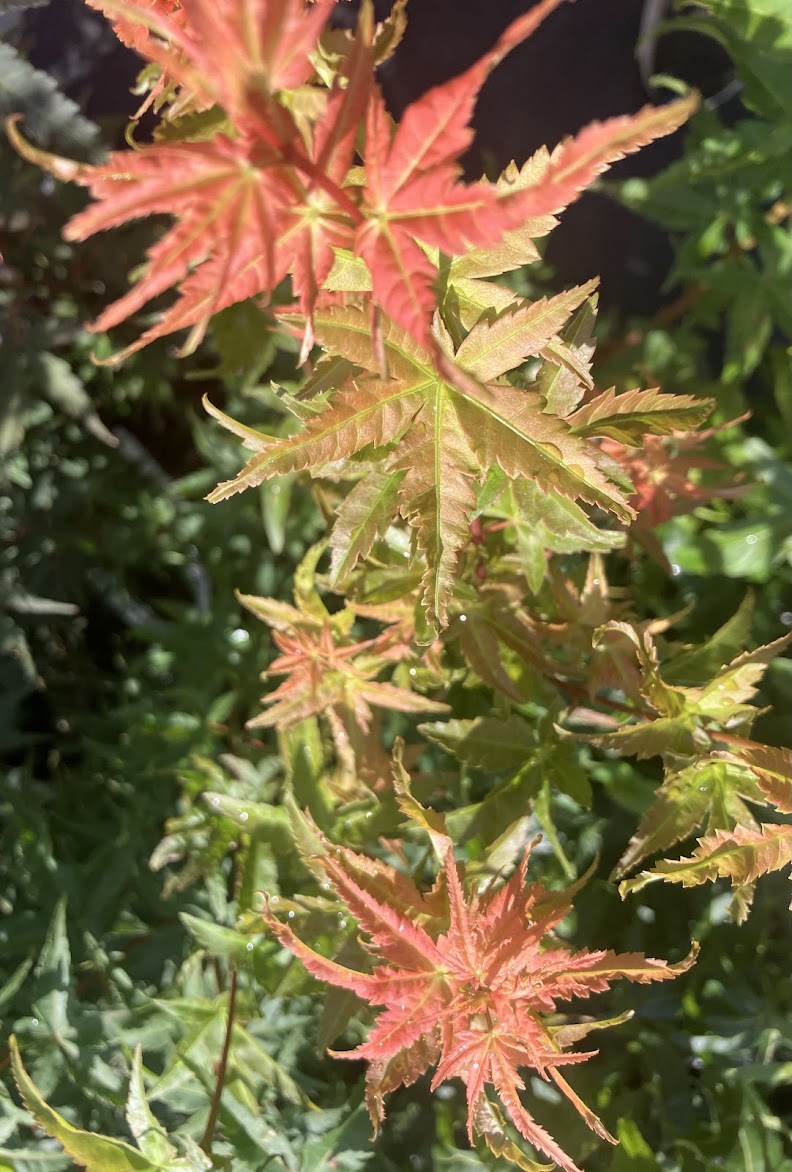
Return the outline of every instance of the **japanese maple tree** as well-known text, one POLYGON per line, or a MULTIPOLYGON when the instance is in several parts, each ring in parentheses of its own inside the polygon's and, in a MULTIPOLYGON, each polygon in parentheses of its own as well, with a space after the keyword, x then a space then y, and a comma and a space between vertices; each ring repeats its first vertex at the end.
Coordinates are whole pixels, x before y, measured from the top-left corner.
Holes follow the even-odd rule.
MULTIPOLYGON (((206 409, 251 452, 247 464, 208 495, 212 503, 298 477, 311 487, 330 531, 297 570, 294 604, 246 593, 239 601, 269 628, 275 650, 264 679, 278 678, 249 727, 275 732, 284 768, 284 801, 301 855, 322 889, 335 888, 364 939, 359 969, 316 951, 268 908, 266 924, 311 973, 380 1009, 366 1042, 340 1055, 368 1060, 366 1099, 376 1129, 384 1117, 384 1095, 434 1068, 433 1086, 455 1077, 466 1085, 468 1139, 531 1168, 511 1129, 567 1172, 577 1167, 523 1101, 528 1070, 556 1085, 600 1138, 612 1138, 561 1072, 594 1056, 570 1048, 595 1029, 624 1020, 559 1019, 559 1006, 606 991, 617 979, 645 983, 677 977, 692 964, 566 946, 556 934, 573 895, 527 880, 534 819, 571 880, 570 867, 552 820, 552 793, 591 804, 591 752, 658 759, 663 777, 613 872, 623 895, 658 880, 693 885, 718 876, 733 880, 735 918, 747 916, 754 880, 790 861, 790 777, 790 756, 749 739, 761 677, 790 638, 749 650, 750 602, 707 642, 690 646, 673 635, 682 614, 647 615, 619 584, 618 558, 651 557, 670 570, 654 526, 703 502, 738 496, 744 485, 705 481, 715 462, 699 448, 723 428, 700 429, 716 407, 714 399, 625 384, 598 390, 594 380, 596 278, 568 291, 528 297, 503 277, 534 263, 557 216, 618 159, 682 125, 697 105, 696 94, 592 125, 493 178, 464 179, 461 161, 472 141, 471 118, 480 89, 497 64, 551 15, 562 0, 544 0, 513 21, 477 63, 410 104, 397 124, 388 112, 376 69, 397 48, 408 13, 401 0, 384 23, 363 0, 353 31, 331 27, 331 0, 89 0, 149 63, 142 80, 160 120, 153 141, 89 166, 37 150, 13 118, 8 131, 21 152, 94 197, 66 228, 72 241, 154 214, 170 217, 131 288, 89 327, 103 333, 147 312, 141 333, 107 360, 114 364, 158 338, 185 331, 182 354, 197 348, 220 311, 254 298, 262 324, 298 352, 299 386, 267 390, 289 418, 272 433, 234 419, 207 398, 206 409), (420 885, 404 816, 430 837, 439 868, 431 891, 420 885), (392 728, 380 722, 395 712, 402 723, 425 716, 391 771, 392 728), (627 877, 652 856, 701 834, 692 854, 627 877), (426 747, 452 758, 453 768, 428 775, 420 768, 426 747), (413 798, 404 762, 440 808, 446 817, 413 798), (152 320, 150 304, 171 290, 176 298, 152 320), (367 853, 335 844, 348 830, 367 853), (483 793, 467 783, 476 771, 487 774, 483 793), (460 696, 470 697, 464 719, 452 707, 460 696)), ((327 897, 314 893, 297 898, 296 908, 326 912, 327 897)))

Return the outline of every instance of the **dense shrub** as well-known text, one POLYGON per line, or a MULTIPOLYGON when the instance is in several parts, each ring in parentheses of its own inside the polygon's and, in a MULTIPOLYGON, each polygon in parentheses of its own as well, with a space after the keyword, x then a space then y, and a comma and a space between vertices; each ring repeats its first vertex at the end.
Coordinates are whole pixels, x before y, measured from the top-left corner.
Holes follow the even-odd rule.
POLYGON ((160 116, 153 143, 98 161, 100 134, 11 44, 1 44, 11 137, 24 159, 3 147, 1 205, 3 361, 0 633, 3 873, 0 951, 9 972, 0 994, 15 1082, 0 1093, 0 1168, 178 1169, 533 1168, 546 1156, 565 1169, 779 1169, 792 1166, 787 895, 777 871, 792 861, 789 646, 791 557, 789 310, 789 19, 784 10, 709 0, 683 19, 727 45, 744 85, 744 112, 729 125, 692 95, 598 124, 491 181, 463 182, 458 169, 477 92, 499 60, 557 6, 549 0, 516 20, 478 64, 389 119, 374 77, 401 37, 406 6, 378 25, 364 2, 354 29, 328 27, 329 3, 96 0, 122 39, 150 60, 140 87, 160 116), (596 330, 596 282, 557 292, 540 263, 540 246, 561 211, 617 159, 692 117, 685 159, 651 182, 629 180, 618 193, 675 232, 679 296, 653 320, 596 330), (178 297, 158 315, 144 308, 174 286, 178 297), (189 328, 180 359, 164 339, 189 328), (254 453, 240 473, 237 443, 217 423, 254 453), (127 295, 122 276, 148 255, 127 295), (165 230, 142 216, 169 212, 165 230))

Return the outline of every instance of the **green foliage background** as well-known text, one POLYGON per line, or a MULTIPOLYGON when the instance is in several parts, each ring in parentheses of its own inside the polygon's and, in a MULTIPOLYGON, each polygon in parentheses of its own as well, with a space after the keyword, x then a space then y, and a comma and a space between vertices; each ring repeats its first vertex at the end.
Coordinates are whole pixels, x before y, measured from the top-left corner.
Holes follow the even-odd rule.
MULTIPOLYGON (((154 345, 111 374, 90 361, 110 348, 81 329, 120 288, 148 242, 147 226, 75 247, 60 242, 59 230, 82 196, 50 182, 0 143, 0 334, 0 962, 2 1036, 16 1035, 27 1069, 43 1097, 73 1126, 139 1145, 85 1149, 97 1168, 369 1169, 459 1172, 499 1166, 495 1158, 464 1149, 462 1095, 446 1086, 430 1097, 426 1082, 395 1095, 386 1129, 372 1145, 357 1065, 332 1063, 323 1050, 340 1032, 353 1043, 361 1034, 344 996, 323 991, 263 933, 251 909, 258 889, 288 897, 307 884, 279 797, 286 774, 295 793, 318 791, 317 748, 307 733, 281 742, 245 732, 271 652, 267 630, 236 602, 234 591, 289 598, 295 569, 324 528, 319 505, 302 484, 280 481, 213 508, 202 497, 238 469, 238 445, 203 416, 199 392, 207 390, 231 414, 277 431, 285 417, 270 382, 296 387, 294 353, 249 304, 225 312, 199 356, 178 363, 167 345, 154 345), (232 962, 238 971, 237 1015, 211 1165, 201 1151, 224 1033, 232 962), (148 1098, 156 1118, 139 1123, 148 1098)), ((719 458, 751 485, 737 502, 714 501, 668 523, 656 535, 675 573, 644 558, 624 583, 646 617, 692 607, 680 633, 701 643, 753 593, 745 640, 767 642, 792 622, 792 386, 790 361, 792 27, 783 3, 708 0, 684 18, 701 23, 732 51, 745 86, 746 115, 728 128, 706 106, 693 122, 684 159, 653 181, 629 181, 617 194, 674 231, 683 313, 646 322, 612 323, 602 340, 601 386, 633 370, 672 391, 715 395, 720 423, 751 409, 751 420, 718 435, 719 458)), ((562 793, 551 799, 557 849, 537 852, 533 866, 551 883, 602 859, 563 933, 573 942, 678 957, 696 937, 703 948, 696 968, 672 985, 611 994, 606 1011, 637 1010, 633 1021, 603 1038, 600 1057, 578 1072, 574 1086, 622 1139, 607 1152, 545 1084, 531 1080, 536 1113, 592 1172, 781 1172, 792 1167, 792 1039, 788 896, 782 876, 763 880, 748 924, 738 929, 725 918, 729 894, 718 886, 691 891, 648 888, 624 905, 606 879, 658 781, 653 765, 591 755, 591 808, 562 793)), ((33 140, 83 158, 100 151, 102 135, 8 44, 0 44, 0 110, 27 110, 33 140)), ((42 1133, 12 1086, 6 1040, 0 1044, 0 1172, 57 1172, 73 1165, 56 1142, 42 1133)), ((765 676, 755 736, 769 743, 792 745, 792 659, 779 658, 765 676)), ((380 815, 353 807, 331 815, 327 830, 364 847, 379 834, 380 815)), ((304 934, 329 942, 346 928, 340 912, 294 903, 304 934)))

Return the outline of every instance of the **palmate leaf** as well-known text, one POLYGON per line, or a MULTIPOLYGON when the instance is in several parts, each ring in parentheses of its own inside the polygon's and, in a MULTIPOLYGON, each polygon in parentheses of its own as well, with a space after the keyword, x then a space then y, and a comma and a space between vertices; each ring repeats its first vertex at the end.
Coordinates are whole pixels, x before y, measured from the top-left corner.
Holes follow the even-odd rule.
POLYGON ((179 298, 158 323, 110 361, 117 362, 159 337, 192 326, 184 353, 196 348, 213 313, 261 292, 267 294, 290 271, 301 303, 309 309, 317 286, 332 265, 332 245, 352 239, 333 197, 351 162, 355 134, 372 82, 372 59, 364 38, 372 26, 364 20, 347 61, 344 82, 329 98, 325 118, 306 149, 292 115, 272 96, 285 87, 297 86, 314 73, 309 56, 330 13, 331 0, 318 0, 308 10, 302 0, 205 0, 178 7, 170 0, 153 4, 139 0, 96 0, 96 4, 115 22, 122 38, 164 69, 169 79, 185 87, 202 107, 219 108, 228 116, 217 133, 203 141, 152 143, 135 151, 117 152, 98 167, 80 166, 31 148, 11 129, 16 148, 59 178, 67 178, 89 188, 97 202, 66 225, 66 238, 75 240, 156 212, 174 215, 177 222, 149 252, 146 274, 127 295, 109 307, 91 327, 98 332, 113 327, 167 289, 179 287, 179 298))
POLYGON ((623 622, 610 622, 595 632, 594 643, 602 643, 611 636, 624 636, 632 642, 637 652, 641 675, 641 695, 650 708, 644 707, 640 720, 624 724, 615 730, 583 738, 601 748, 617 750, 643 758, 659 755, 680 754, 692 757, 712 747, 718 736, 718 728, 749 727, 760 711, 751 703, 770 662, 790 646, 792 633, 741 655, 726 665, 708 682, 696 687, 672 686, 665 681, 651 633, 623 622))
POLYGON ((513 481, 482 513, 487 517, 508 522, 508 533, 514 543, 514 555, 507 555, 510 562, 515 561, 525 576, 532 591, 537 594, 546 576, 548 552, 567 553, 580 551, 605 552, 622 547, 627 539, 623 531, 599 529, 576 503, 553 492, 542 492, 535 483, 528 481, 513 481))
POLYGON ((311 309, 333 266, 335 249, 352 249, 367 272, 373 300, 429 350, 436 348, 430 324, 437 304, 438 269, 456 260, 458 284, 503 272, 537 257, 533 239, 547 232, 555 222, 547 210, 563 208, 614 161, 656 137, 673 131, 695 106, 692 98, 586 128, 579 136, 505 174, 501 182, 462 183, 460 159, 472 138, 470 119, 479 90, 494 65, 535 30, 562 0, 543 0, 511 23, 490 51, 459 76, 435 88, 410 105, 395 128, 373 78, 377 52, 372 5, 363 4, 354 37, 348 37, 333 63, 317 49, 333 0, 190 0, 92 0, 114 23, 120 37, 163 71, 152 92, 180 118, 217 111, 218 122, 203 127, 201 141, 157 141, 137 151, 114 155, 103 167, 75 169, 62 160, 38 160, 55 174, 89 186, 98 203, 69 228, 74 239, 160 209, 178 218, 160 247, 150 253, 148 270, 140 284, 96 323, 98 330, 117 323, 168 287, 180 290, 174 307, 116 360, 162 335, 191 327, 186 353, 198 343, 213 312, 259 293, 267 295, 288 272, 305 318, 303 357, 311 347, 311 309), (214 164, 201 156, 221 147, 225 136, 240 149, 235 175, 217 181, 214 164), (138 197, 147 167, 171 178, 157 209, 138 197), (354 145, 361 155, 363 167, 351 168, 354 145))
MULTIPOLYGON (((219 486, 208 498, 216 502, 276 474, 305 470, 318 474, 324 465, 369 449, 384 449, 379 473, 402 473, 398 488, 398 512, 414 526, 427 566, 423 581, 425 606, 432 621, 444 626, 458 555, 469 536, 469 520, 476 503, 475 485, 495 463, 512 479, 523 477, 534 482, 541 491, 593 503, 626 519, 631 516, 622 493, 599 468, 597 448, 587 440, 571 436, 567 423, 544 411, 544 401, 538 394, 506 385, 487 385, 478 381, 476 328, 468 335, 471 377, 465 377, 461 386, 439 371, 431 355, 394 322, 384 321, 381 336, 391 378, 384 380, 375 374, 356 378, 335 395, 326 410, 306 421, 303 431, 273 444, 262 438, 259 452, 236 479, 219 486)), ((316 312, 315 332, 326 349, 373 373, 380 367, 367 311, 352 306, 316 312)), ((528 321, 524 345, 515 329, 511 344, 511 362, 521 361, 534 344, 533 323, 528 321)), ((485 339, 479 351, 487 372, 493 369, 485 339)), ((223 422, 222 415, 207 403, 207 409, 223 422)), ((334 535, 331 545, 346 554, 334 535)))
POLYGON ((270 665, 265 677, 286 676, 283 682, 263 698, 269 709, 247 722, 250 728, 274 727, 284 730, 320 714, 338 713, 355 723, 362 732, 368 732, 372 716, 371 706, 407 713, 447 712, 447 705, 376 678, 400 656, 393 649, 394 639, 388 631, 376 638, 356 641, 349 633, 355 615, 347 608, 330 617, 313 588, 313 564, 321 552, 322 546, 310 552, 297 572, 295 597, 299 607, 293 607, 276 599, 239 595, 242 604, 271 628, 273 640, 281 653, 270 665))
POLYGON ((179 213, 178 222, 149 250, 146 274, 126 295, 106 309, 90 328, 99 332, 110 329, 170 287, 181 283, 180 297, 155 326, 148 328, 134 344, 113 356, 115 363, 159 337, 185 327, 197 327, 187 348, 196 346, 211 316, 235 302, 271 288, 278 277, 273 244, 285 209, 292 200, 285 171, 275 165, 278 157, 266 148, 219 134, 207 142, 155 144, 133 152, 115 153, 106 163, 92 169, 82 168, 73 176, 100 200, 72 219, 64 232, 69 240, 83 240, 94 233, 152 213, 179 213))
POLYGON ((305 154, 317 174, 326 176, 329 183, 324 189, 302 180, 295 169, 292 181, 299 197, 286 211, 275 242, 275 253, 279 270, 290 273, 294 295, 307 320, 300 357, 306 359, 314 342, 311 316, 318 294, 335 262, 335 249, 350 241, 350 229, 341 213, 335 193, 341 190, 352 162, 360 123, 364 115, 373 82, 374 57, 371 9, 366 4, 361 11, 356 34, 326 105, 324 116, 315 128, 305 154))
POLYGON ((691 472, 720 470, 724 467, 713 459, 695 451, 712 435, 742 421, 738 418, 729 423, 698 432, 676 433, 670 437, 648 434, 644 436, 640 450, 635 450, 607 437, 601 441, 604 451, 620 464, 634 485, 634 495, 631 499, 637 512, 636 527, 642 530, 653 530, 675 515, 692 511, 699 504, 716 499, 733 499, 746 492, 746 486, 734 479, 716 483, 694 479, 691 472))
MULTIPOLYGON (((519 1068, 531 1068, 555 1082, 592 1130, 609 1141, 609 1133, 564 1079, 560 1067, 584 1061, 592 1055, 564 1050, 603 1022, 582 1023, 566 1039, 545 1020, 561 1002, 606 990, 618 978, 644 983, 673 978, 691 967, 696 952, 675 966, 637 954, 569 952, 547 936, 571 908, 571 893, 548 892, 538 884, 526 884, 527 852, 507 884, 466 893, 450 840, 437 828, 433 837, 443 853, 443 885, 434 891, 446 900, 446 915, 425 916, 423 896, 410 906, 403 876, 380 863, 375 864, 382 879, 389 870, 403 898, 395 901, 386 884, 379 899, 358 878, 367 874, 368 860, 345 848, 336 848, 319 859, 326 876, 357 921, 376 963, 371 973, 357 972, 314 952, 268 911, 264 918, 273 932, 317 978, 353 991, 381 1010, 366 1042, 336 1057, 367 1059, 366 1097, 375 1131, 384 1116, 384 1094, 412 1082, 429 1067, 437 1064, 431 1087, 457 1076, 466 1084, 469 1138, 480 1128, 486 1141, 492 1129, 492 1112, 487 1110, 487 1087, 493 1087, 520 1134, 566 1172, 580 1172, 553 1137, 532 1118, 519 1093, 526 1087, 519 1068)), ((496 1151, 502 1142, 502 1128, 496 1127, 496 1151)))
POLYGON ((310 57, 329 18, 333 0, 315 0, 307 9, 302 0, 190 0, 182 5, 179 0, 90 0, 91 5, 104 13, 113 24, 118 37, 144 57, 161 66, 168 80, 181 86, 204 105, 220 104, 236 120, 250 116, 253 95, 257 95, 261 104, 267 95, 301 85, 314 73, 310 57))

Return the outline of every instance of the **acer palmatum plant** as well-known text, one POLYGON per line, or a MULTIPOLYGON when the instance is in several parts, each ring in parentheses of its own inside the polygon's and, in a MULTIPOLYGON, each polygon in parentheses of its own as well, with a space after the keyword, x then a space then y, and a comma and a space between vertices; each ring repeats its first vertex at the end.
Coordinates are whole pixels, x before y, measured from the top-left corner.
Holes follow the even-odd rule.
MULTIPOLYGON (((674 977, 690 965, 599 951, 571 952, 551 934, 570 907, 569 897, 526 882, 528 815, 538 814, 565 872, 571 868, 551 822, 553 789, 586 804, 592 792, 580 746, 661 759, 665 777, 614 872, 624 894, 658 878, 690 884, 722 874, 733 880, 735 916, 747 915, 754 879, 789 860, 789 835, 769 823, 760 826, 746 803, 788 810, 789 760, 748 739, 757 684, 788 638, 742 653, 750 624, 747 608, 701 647, 668 636, 683 614, 643 615, 639 599, 609 585, 605 555, 664 559, 653 524, 741 487, 701 481, 710 458, 685 454, 716 431, 696 432, 714 408, 714 400, 628 386, 597 392, 592 374, 597 281, 533 301, 498 279, 538 259, 536 240, 553 230, 556 216, 616 160, 680 126, 696 106, 695 95, 596 124, 492 180, 464 181, 460 161, 471 141, 470 117, 484 80, 501 59, 551 15, 561 0, 545 0, 511 23, 494 46, 464 73, 418 98, 395 125, 377 85, 376 68, 397 46, 407 17, 403 1, 381 25, 365 0, 353 32, 330 28, 330 0, 90 0, 150 63, 142 81, 161 120, 153 141, 89 166, 41 152, 25 141, 15 118, 8 130, 20 151, 58 176, 88 188, 94 201, 66 227, 72 241, 153 213, 171 217, 135 284, 89 328, 112 330, 170 289, 176 298, 111 364, 165 335, 188 329, 181 353, 196 349, 219 311, 255 297, 276 329, 297 335, 305 378, 296 392, 275 388, 292 419, 275 433, 257 431, 207 402, 207 411, 254 453, 242 471, 209 495, 216 502, 283 475, 308 477, 333 528, 297 571, 294 604, 244 594, 241 602, 271 628, 279 653, 266 674, 283 678, 250 726, 277 730, 295 839, 314 873, 336 887, 380 963, 364 973, 322 957, 267 913, 269 927, 316 975, 386 1009, 354 1056, 370 1060, 366 1095, 376 1128, 383 1115, 383 1095, 435 1066, 435 1084, 456 1076, 466 1084, 469 1139, 481 1134, 491 1150, 529 1168, 488 1092, 494 1089, 520 1135, 567 1171, 576 1166, 524 1105, 525 1069, 554 1081, 600 1137, 611 1137, 559 1071, 591 1056, 567 1048, 603 1022, 557 1024, 557 1004, 604 990, 617 978, 646 982, 674 977), (425 895, 411 878, 380 714, 451 715, 418 730, 459 765, 434 781, 447 821, 416 805, 398 765, 395 784, 402 807, 431 833, 441 865, 435 887, 425 895), (355 832, 373 853, 389 852, 404 870, 328 842, 298 812, 296 794, 325 830, 351 826, 348 810, 378 816, 355 832), (705 828, 695 855, 625 879, 638 863, 705 828), (479 715, 457 720, 448 707, 456 686, 475 698, 479 715), (453 845, 489 879, 465 892, 453 845), (469 771, 485 771, 488 787, 471 802, 469 771), (639 541, 626 543, 635 518, 651 522, 639 541), (317 573, 326 546, 330 573, 317 573)), ((232 1008, 203 1146, 210 1151, 233 1034, 232 1008)), ((418 765, 423 748, 409 743, 404 760, 418 765)), ((242 827, 249 814, 225 803, 242 827)))
MULTIPOLYGON (((266 919, 275 934, 317 978, 351 991, 381 1011, 365 1043, 336 1057, 367 1059, 366 1102, 376 1130, 384 1116, 383 1095, 417 1080, 429 1067, 436 1067, 431 1089, 451 1078, 460 1078, 466 1086, 468 1137, 480 1131, 501 1154, 520 1161, 520 1153, 509 1144, 486 1088, 493 1087, 519 1133, 566 1172, 580 1171, 554 1138, 534 1120, 519 1098, 526 1085, 518 1070, 527 1068, 554 1082, 600 1138, 616 1142, 570 1086, 559 1068, 585 1061, 593 1055, 567 1049, 593 1031, 625 1019, 558 1022, 558 1003, 590 997, 621 978, 643 983, 671 979, 691 966, 696 952, 675 966, 634 953, 570 951, 551 932, 571 910, 571 892, 550 892, 537 883, 526 884, 528 848, 506 884, 490 883, 466 896, 452 841, 433 821, 428 827, 442 865, 435 887, 425 895, 400 871, 320 840, 326 851, 316 861, 369 940, 365 946, 378 962, 371 973, 350 970, 308 948, 286 925, 267 912, 266 919)), ((406 813, 415 817, 414 800, 402 781, 401 792, 406 813)))

